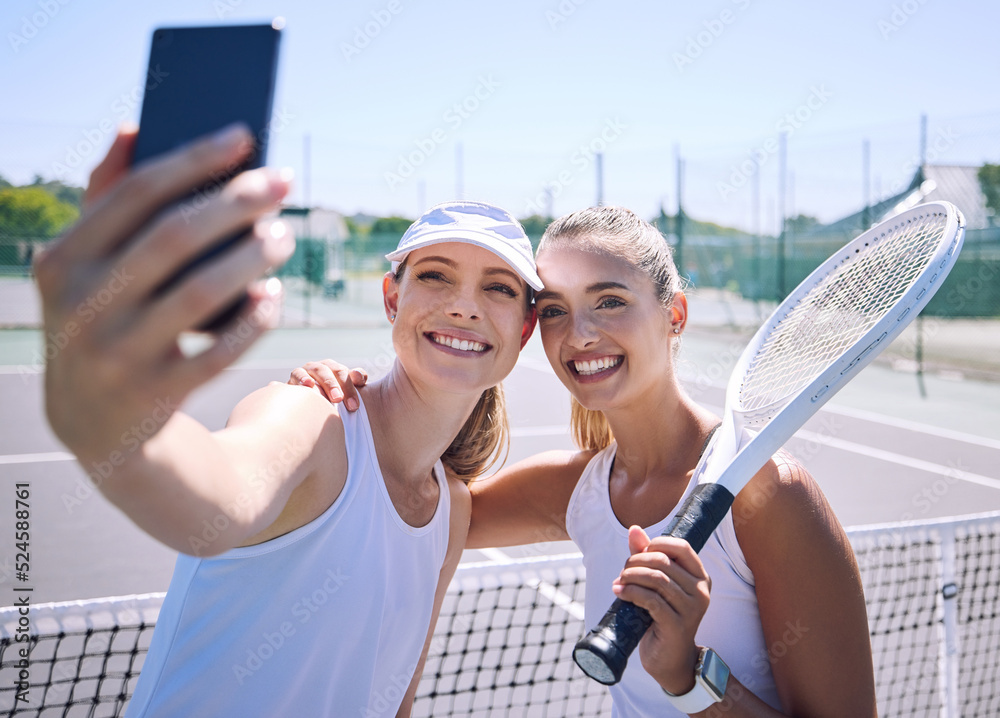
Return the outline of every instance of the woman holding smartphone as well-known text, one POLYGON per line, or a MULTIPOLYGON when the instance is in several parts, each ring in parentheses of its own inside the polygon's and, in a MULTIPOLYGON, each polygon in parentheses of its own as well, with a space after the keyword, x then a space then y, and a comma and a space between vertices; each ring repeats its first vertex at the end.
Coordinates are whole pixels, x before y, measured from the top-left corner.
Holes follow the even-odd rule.
POLYGON ((98 487, 144 531, 181 553, 127 716, 264 715, 330 716, 409 713, 438 611, 465 544, 471 501, 466 481, 484 470, 505 438, 506 416, 498 384, 508 374, 534 326, 531 291, 540 287, 528 241, 517 221, 495 206, 458 202, 436 208, 412 225, 393 257, 399 263, 382 281, 397 359, 386 377, 361 391, 358 413, 341 412, 313 392, 273 382, 239 401, 223 430, 213 432, 176 409, 190 392, 229 366, 276 318, 273 283, 253 280, 290 257, 294 242, 281 222, 269 217, 289 190, 289 175, 262 168, 240 174, 194 213, 171 203, 224 168, 239 163, 250 149, 249 134, 239 126, 128 170, 135 132, 123 131, 92 176, 82 219, 35 264, 47 331, 65 330, 72 339, 46 366, 46 407, 51 426, 81 462, 107 461, 116 468, 98 487), (179 338, 248 291, 250 301, 238 317, 195 357, 181 350, 179 338), (239 244, 171 284, 166 281, 223 236, 249 225, 254 228, 239 244), (75 308, 114 282, 118 290, 100 314, 81 326, 75 308), (136 448, 125 447, 122 437, 154 416, 159 428, 136 448), (235 343, 225 333, 236 325, 245 330, 235 343))

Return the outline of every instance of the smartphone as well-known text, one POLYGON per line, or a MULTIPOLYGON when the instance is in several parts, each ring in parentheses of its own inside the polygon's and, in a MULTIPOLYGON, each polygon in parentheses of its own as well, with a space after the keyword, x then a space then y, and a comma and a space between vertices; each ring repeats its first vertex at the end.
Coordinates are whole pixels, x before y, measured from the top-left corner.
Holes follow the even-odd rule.
MULTIPOLYGON (((236 122, 245 122, 254 136, 254 149, 247 161, 211 178, 208 184, 192 188, 181 200, 196 199, 198 195, 211 196, 238 172, 263 166, 266 158, 283 21, 279 19, 269 24, 158 28, 153 31, 145 88, 132 166, 236 122)), ((224 239, 183 268, 160 288, 161 293, 172 286, 201 263, 231 247, 252 228, 248 227, 224 239)), ((245 296, 197 329, 216 332, 236 316, 246 300, 245 296)))

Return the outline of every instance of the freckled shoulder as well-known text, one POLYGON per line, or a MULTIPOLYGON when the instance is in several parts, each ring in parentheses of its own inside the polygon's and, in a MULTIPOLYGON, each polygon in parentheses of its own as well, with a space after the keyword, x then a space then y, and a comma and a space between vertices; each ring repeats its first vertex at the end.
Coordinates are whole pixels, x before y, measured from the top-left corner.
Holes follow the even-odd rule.
POLYGON ((763 561, 769 561, 805 551, 816 541, 845 544, 847 540, 844 531, 817 482, 793 456, 782 450, 777 453, 753 478, 735 500, 732 508, 734 525, 739 543, 752 570, 763 561))
POLYGON ((790 509, 795 505, 801 508, 812 500, 814 491, 818 490, 816 482, 796 459, 784 450, 780 450, 760 469, 737 496, 732 507, 734 521, 738 530, 741 525, 779 518, 782 508, 790 509))

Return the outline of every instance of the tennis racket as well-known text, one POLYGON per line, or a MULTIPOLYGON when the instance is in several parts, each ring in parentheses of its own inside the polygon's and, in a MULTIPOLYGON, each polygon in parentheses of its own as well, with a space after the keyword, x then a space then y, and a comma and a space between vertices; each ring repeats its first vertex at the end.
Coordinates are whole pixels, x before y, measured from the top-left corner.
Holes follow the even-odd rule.
MULTIPOLYGON (((729 380, 724 419, 695 470, 696 486, 663 534, 687 540, 697 553, 728 512, 737 494, 783 444, 828 400, 897 337, 939 289, 961 250, 965 223, 961 212, 948 202, 932 202, 907 210, 873 227, 835 253, 801 283, 761 327, 742 354, 729 380)), ((573 658, 585 673, 608 686, 621 680, 627 661, 652 621, 648 612, 632 603, 617 599, 595 629, 576 644, 573 658)))

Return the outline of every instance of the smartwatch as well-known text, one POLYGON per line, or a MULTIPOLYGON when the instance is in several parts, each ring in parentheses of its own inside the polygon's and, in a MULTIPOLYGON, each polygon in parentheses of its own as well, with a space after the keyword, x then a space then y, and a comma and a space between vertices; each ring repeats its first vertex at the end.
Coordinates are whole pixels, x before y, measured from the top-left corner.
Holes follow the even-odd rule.
POLYGON ((681 695, 674 695, 663 689, 671 705, 682 712, 688 714, 698 713, 723 700, 730 673, 729 668, 713 649, 702 646, 695 668, 695 685, 690 691, 681 695))

